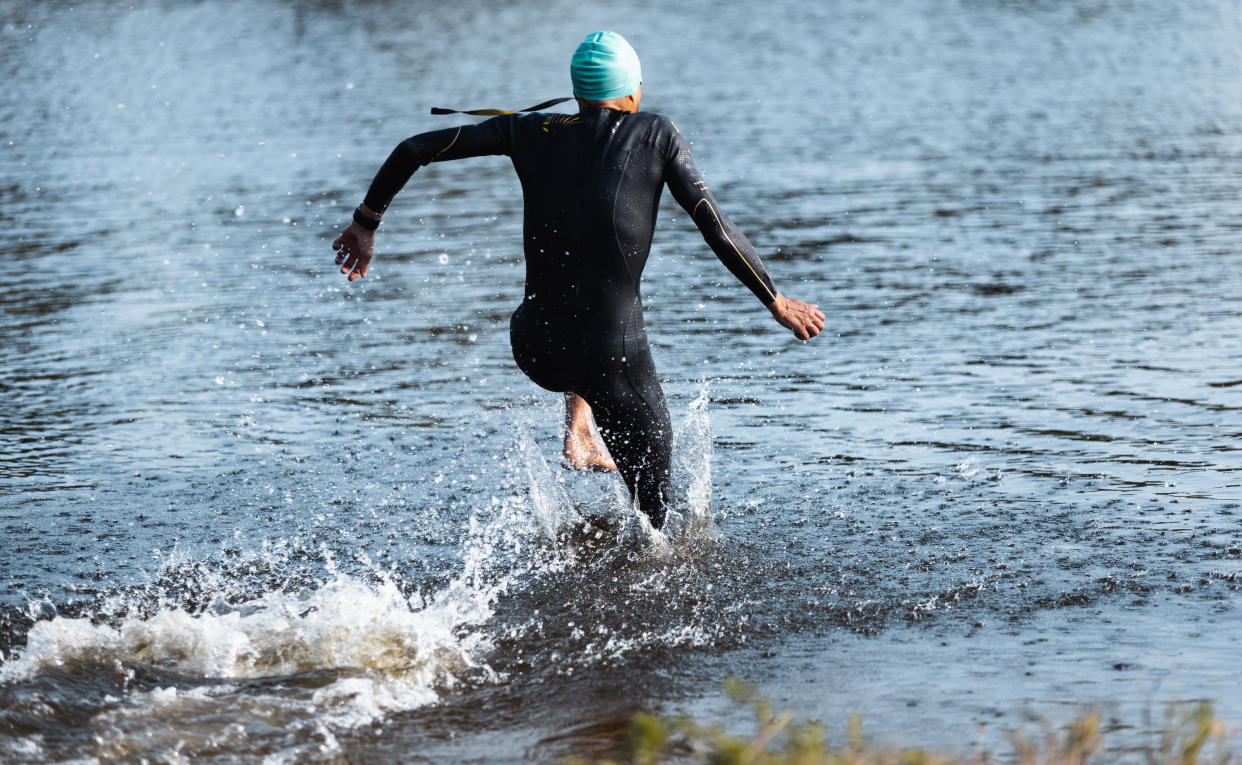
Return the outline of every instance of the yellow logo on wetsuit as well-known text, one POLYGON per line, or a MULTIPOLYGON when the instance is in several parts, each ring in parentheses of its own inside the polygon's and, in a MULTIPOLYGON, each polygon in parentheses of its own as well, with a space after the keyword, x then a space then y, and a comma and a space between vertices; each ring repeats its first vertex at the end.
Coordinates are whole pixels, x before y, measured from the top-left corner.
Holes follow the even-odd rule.
POLYGON ((560 114, 553 114, 544 118, 541 125, 544 132, 550 132, 548 127, 554 125, 559 126, 564 126, 573 125, 581 123, 581 119, 579 115, 560 114))

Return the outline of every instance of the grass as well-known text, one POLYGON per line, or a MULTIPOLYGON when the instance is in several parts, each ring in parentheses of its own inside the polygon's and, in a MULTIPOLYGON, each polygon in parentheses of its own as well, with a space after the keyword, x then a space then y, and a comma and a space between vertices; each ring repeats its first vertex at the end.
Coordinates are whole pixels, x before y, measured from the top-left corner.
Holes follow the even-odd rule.
POLYGON ((1206 702, 1190 708, 1170 706, 1159 741, 1141 750, 1111 750, 1106 747, 1098 713, 1089 713, 1062 727, 1045 727, 1040 737, 1016 736, 1011 740, 1012 750, 998 753, 987 752, 966 756, 930 752, 926 750, 874 747, 863 739, 861 718, 856 715, 849 718, 847 744, 833 748, 828 742, 828 729, 819 721, 798 721, 792 709, 779 711, 752 686, 732 679, 725 683, 725 690, 734 702, 752 709, 755 729, 747 736, 727 733, 720 723, 703 723, 684 716, 665 717, 644 712, 635 715, 615 749, 617 760, 592 760, 574 757, 567 758, 564 765, 662 765, 666 763, 706 763, 710 765, 993 765, 999 763, 1021 765, 1078 765, 1131 762, 1147 765, 1235 765, 1242 762, 1229 748, 1236 730, 1227 729, 1206 702))

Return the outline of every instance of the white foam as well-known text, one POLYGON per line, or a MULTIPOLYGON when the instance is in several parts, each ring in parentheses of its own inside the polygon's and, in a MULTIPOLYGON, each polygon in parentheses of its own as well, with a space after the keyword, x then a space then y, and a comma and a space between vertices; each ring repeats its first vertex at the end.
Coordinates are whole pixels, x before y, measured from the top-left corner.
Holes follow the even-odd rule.
POLYGON ((73 660, 120 660, 141 662, 207 678, 251 678, 324 669, 350 669, 433 673, 437 668, 453 664, 449 654, 463 654, 453 628, 483 616, 478 602, 463 601, 457 592, 447 590, 444 598, 423 609, 415 610, 391 581, 371 586, 348 576, 341 575, 301 597, 281 592, 269 593, 224 614, 190 614, 178 609, 162 609, 147 619, 125 619, 116 627, 91 624, 88 620, 59 617, 37 623, 28 634, 27 645, 18 658, 0 667, 0 678, 27 676, 43 666, 60 665, 73 660))
POLYGON ((34 735, 15 739, 0 739, 0 760, 7 759, 6 755, 12 755, 15 762, 31 762, 42 761, 45 757, 44 740, 42 735, 34 735))
MULTIPOLYGON (((490 673, 481 658, 490 646, 485 632, 477 627, 492 617, 492 603, 526 568, 512 566, 525 536, 536 530, 524 497, 503 499, 473 517, 463 551, 462 573, 426 600, 419 593, 407 598, 395 582, 381 576, 371 581, 329 570, 331 579, 298 593, 275 591, 250 600, 193 614, 174 606, 157 607, 150 616, 128 616, 107 624, 60 616, 37 622, 28 633, 26 646, 0 665, 0 681, 9 682, 34 675, 42 668, 80 661, 147 664, 191 676, 217 680, 240 680, 328 671, 341 676, 315 691, 309 700, 319 722, 349 726, 363 724, 387 712, 413 708, 437 701, 439 690, 453 685, 463 671, 490 673)), ((130 706, 171 709, 187 702, 184 691, 161 689, 129 696, 130 706)), ((123 604, 110 603, 100 613, 127 613, 123 604)))

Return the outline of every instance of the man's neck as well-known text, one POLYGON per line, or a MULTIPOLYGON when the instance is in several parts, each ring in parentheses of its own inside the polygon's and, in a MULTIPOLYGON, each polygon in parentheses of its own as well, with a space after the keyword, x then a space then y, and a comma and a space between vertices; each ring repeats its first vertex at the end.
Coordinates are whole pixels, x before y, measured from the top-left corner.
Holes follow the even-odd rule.
POLYGON ((634 113, 638 111, 639 101, 632 95, 621 98, 612 99, 601 101, 590 101, 579 98, 577 100, 580 112, 589 109, 606 109, 634 113))

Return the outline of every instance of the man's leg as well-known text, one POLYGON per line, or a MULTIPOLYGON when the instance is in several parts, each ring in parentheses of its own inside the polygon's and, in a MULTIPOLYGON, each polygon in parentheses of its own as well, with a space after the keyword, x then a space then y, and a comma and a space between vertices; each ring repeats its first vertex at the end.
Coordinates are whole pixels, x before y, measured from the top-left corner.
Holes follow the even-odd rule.
POLYGON ((593 422, 591 409, 587 402, 570 390, 578 366, 564 354, 548 348, 546 333, 536 324, 532 325, 524 304, 513 313, 510 324, 510 337, 514 358, 521 370, 536 384, 546 389, 565 393, 566 406, 563 463, 565 467, 577 470, 603 472, 616 471, 617 467, 600 438, 593 422))
POLYGON ((565 394, 566 407, 563 464, 572 469, 587 471, 606 472, 616 471, 617 467, 600 437, 595 427, 590 407, 584 399, 571 391, 565 394))
POLYGON ((672 500, 671 471, 672 429, 667 406, 649 349, 644 346, 636 349, 628 349, 624 365, 597 387, 593 385, 580 392, 590 405, 604 441, 630 491, 638 500, 640 509, 648 515, 654 528, 661 529, 672 500))

